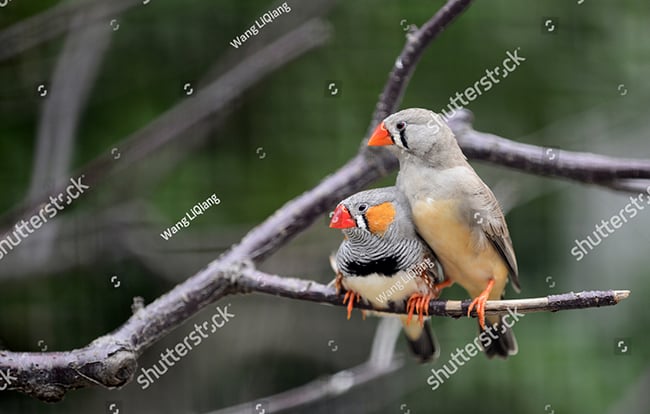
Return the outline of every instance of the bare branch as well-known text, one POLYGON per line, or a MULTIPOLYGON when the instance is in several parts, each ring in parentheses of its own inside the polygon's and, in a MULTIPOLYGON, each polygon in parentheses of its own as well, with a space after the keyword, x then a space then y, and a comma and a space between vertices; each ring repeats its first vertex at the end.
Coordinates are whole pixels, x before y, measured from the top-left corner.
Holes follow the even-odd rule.
POLYGON ((381 95, 380 99, 376 106, 368 132, 368 136, 374 127, 382 120, 396 110, 419 60, 427 47, 451 22, 468 8, 472 0, 450 0, 430 19, 418 30, 407 35, 407 41, 396 61, 381 95))
MULTIPOLYGON (((362 144, 359 153, 336 172, 322 181, 319 185, 287 203, 264 222, 249 232, 239 245, 229 252, 227 258, 237 260, 247 259, 260 260, 270 254, 312 223, 321 214, 329 209, 337 202, 387 174, 397 167, 397 160, 384 149, 370 148, 362 144)), ((383 92, 376 106, 366 137, 368 138, 372 129, 382 118, 397 108, 412 73, 422 53, 435 37, 469 6, 472 0, 449 0, 442 9, 426 22, 418 31, 409 35, 397 61, 390 74, 383 92)))
MULTIPOLYGON (((524 313, 542 312, 577 309, 615 305, 629 296, 630 290, 611 290, 607 291, 590 291, 552 295, 545 297, 510 300, 487 301, 485 309, 487 314, 507 314, 509 309, 524 313)), ((237 287, 245 292, 255 292, 271 294, 288 298, 343 306, 343 296, 337 294, 333 288, 311 281, 270 275, 253 269, 247 269, 242 272, 242 276, 236 279, 237 287)), ((460 301, 434 299, 429 302, 429 315, 435 316, 456 317, 466 316, 471 299, 460 301)), ((381 312, 405 314, 406 309, 405 303, 398 303, 381 312)), ((359 303, 354 306, 359 309, 376 310, 369 303, 359 303)), ((476 317, 474 310, 470 316, 476 317)))
POLYGON ((466 156, 473 159, 482 160, 499 165, 538 175, 565 178, 588 184, 598 184, 608 186, 614 183, 623 190, 631 189, 615 182, 620 179, 650 179, 650 160, 611 157, 589 153, 568 151, 552 148, 541 147, 509 140, 492 134, 479 132, 472 129, 471 123, 474 118, 469 110, 459 110, 448 122, 455 134, 466 156))
MULTIPOLYGON (((310 301, 342 305, 342 299, 332 288, 313 282, 270 275, 255 270, 250 264, 271 254, 311 223, 321 214, 341 199, 386 174, 396 167, 396 161, 386 153, 363 147, 357 155, 338 171, 314 188, 286 204, 274 214, 254 229, 236 246, 193 276, 144 308, 140 309, 118 330, 96 340, 85 348, 68 352, 47 354, 0 352, 0 369, 14 376, 9 387, 48 401, 60 400, 68 390, 99 384, 109 387, 121 386, 127 383, 135 373, 137 357, 150 346, 204 307, 218 299, 231 294, 257 292, 310 301)), ((517 310, 523 312, 570 309, 613 305, 628 295, 629 291, 606 291, 552 296, 521 301, 505 301, 487 302, 486 313, 504 313, 507 306, 518 305, 517 310)), ((470 4, 468 0, 450 0, 447 5, 408 40, 403 55, 413 57, 396 65, 406 66, 405 75, 410 74, 421 52, 438 33, 470 4)), ((391 76, 373 117, 376 124, 376 117, 397 107, 401 94, 408 80, 408 76, 391 76)), ((431 314, 457 317, 466 312, 469 301, 436 301, 430 302, 431 314)), ((397 304, 388 311, 404 313, 404 304, 397 304)), ((359 304, 358 308, 371 309, 368 304, 359 304)), ((132 152, 141 155, 142 147, 132 152)), ((174 123, 183 121, 174 117, 174 123)))
MULTIPOLYGON (((229 295, 256 292, 270 294, 287 298, 343 306, 343 296, 337 294, 333 288, 312 281, 267 274, 256 270, 247 263, 238 263, 230 268, 223 268, 210 278, 201 278, 202 273, 175 288, 146 307, 138 310, 124 325, 114 332, 99 338, 84 348, 67 352, 45 353, 19 353, 0 351, 0 370, 13 376, 8 389, 21 391, 47 401, 59 401, 69 390, 96 385, 112 388, 126 384, 136 373, 138 355, 206 305, 229 295)), ((576 309, 614 305, 628 297, 630 291, 590 291, 527 299, 496 301, 487 301, 485 314, 505 314, 510 309, 522 313, 576 309)), ((463 301, 435 300, 430 301, 429 315, 452 317, 466 316, 470 300, 463 301)), ((398 303, 381 312, 406 314, 405 303, 398 303)), ((355 305, 359 309, 373 310, 372 306, 366 302, 355 305)), ((374 378, 378 372, 368 371, 369 378, 374 378)))

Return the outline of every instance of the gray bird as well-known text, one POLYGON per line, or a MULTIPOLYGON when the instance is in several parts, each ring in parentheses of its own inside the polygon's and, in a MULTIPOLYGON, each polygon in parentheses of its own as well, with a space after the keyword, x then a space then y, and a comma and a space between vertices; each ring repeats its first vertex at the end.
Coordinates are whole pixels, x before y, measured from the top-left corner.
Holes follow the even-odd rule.
POLYGON ((437 343, 424 316, 428 311, 429 300, 440 295, 436 283, 441 277, 439 265, 433 253, 416 233, 406 197, 394 187, 390 187, 360 192, 344 200, 338 205, 330 222, 330 227, 343 230, 345 237, 335 256, 337 273, 336 286, 338 291, 347 291, 343 302, 348 304, 348 320, 353 308, 353 303, 362 299, 372 304, 375 309, 388 309, 395 303, 407 302, 408 315, 400 315, 405 334, 412 351, 422 362, 437 358, 439 352, 437 343), (410 324, 413 313, 418 313, 419 324, 410 324))
POLYGON ((426 109, 412 108, 403 110, 387 117, 377 128, 368 142, 369 146, 387 146, 399 158, 400 168, 396 185, 407 197, 417 231, 438 257, 449 283, 458 282, 473 299, 468 312, 476 308, 482 334, 487 329, 485 323, 486 318, 497 339, 482 341, 487 357, 497 355, 504 358, 517 353, 517 344, 514 335, 499 316, 485 316, 485 301, 501 299, 509 278, 515 289, 519 291, 518 269, 512 243, 503 213, 494 195, 469 164, 461 150, 453 133, 439 115, 426 109))

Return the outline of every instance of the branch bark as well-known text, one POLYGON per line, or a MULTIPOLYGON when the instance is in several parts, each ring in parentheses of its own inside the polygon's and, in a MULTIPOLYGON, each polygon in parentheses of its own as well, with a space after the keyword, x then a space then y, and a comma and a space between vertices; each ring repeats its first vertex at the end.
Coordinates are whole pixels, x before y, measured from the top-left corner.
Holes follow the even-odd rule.
POLYGON ((473 0, 459 0, 455 1, 449 1, 430 19, 419 29, 407 36, 407 41, 396 61, 390 73, 386 84, 374 111, 370 125, 366 135, 368 136, 378 123, 396 110, 418 62, 428 45, 463 12, 468 8, 473 0))
POLYGON ((557 148, 541 147, 509 140, 493 134, 476 131, 472 128, 473 114, 467 110, 459 110, 448 122, 465 154, 469 158, 480 160, 537 175, 569 179, 578 182, 588 184, 597 184, 625 191, 637 191, 638 187, 623 187, 624 180, 635 179, 650 179, 650 160, 611 157, 592 153, 565 151, 557 148))
MULTIPOLYGON (((509 309, 522 313, 546 312, 607 306, 615 305, 629 296, 630 290, 609 290, 607 291, 585 291, 577 293, 568 293, 543 297, 509 300, 487 301, 485 309, 487 314, 507 314, 509 309)), ((343 306, 343 296, 337 294, 333 288, 311 281, 268 274, 252 269, 243 270, 241 277, 234 279, 236 290, 243 292, 254 292, 270 294, 288 298, 343 306)), ((466 316, 471 299, 461 301, 432 299, 429 304, 429 315, 455 318, 466 316)), ((406 303, 397 303, 387 309, 380 312, 406 314, 406 303)), ((376 310, 370 304, 361 302, 354 306, 359 309, 376 310)), ((476 313, 472 310, 471 317, 476 317, 476 313)))
MULTIPOLYGON (((334 288, 311 281, 268 274, 254 269, 249 262, 243 262, 220 271, 200 290, 190 289, 187 282, 178 286, 145 308, 136 308, 134 315, 119 329, 94 341, 84 348, 65 352, 39 353, 19 353, 0 351, 0 370, 9 375, 11 379, 8 389, 17 390, 49 402, 59 401, 69 390, 96 385, 112 388, 123 386, 132 379, 137 370, 137 359, 141 353, 204 306, 226 296, 237 294, 261 293, 343 307, 343 296, 337 294, 334 288)), ((615 305, 628 296, 630 292, 623 290, 611 291, 590 291, 516 300, 487 301, 486 314, 507 314, 508 309, 523 313, 577 309, 615 305)), ((431 300, 429 315, 459 318, 466 315, 470 300, 463 301, 445 300, 431 300)), ((380 312, 406 314, 405 303, 397 303, 389 309, 380 312)), ((362 302, 354 306, 359 309, 374 310, 369 304, 362 302)), ((470 316, 477 317, 474 311, 470 316)))

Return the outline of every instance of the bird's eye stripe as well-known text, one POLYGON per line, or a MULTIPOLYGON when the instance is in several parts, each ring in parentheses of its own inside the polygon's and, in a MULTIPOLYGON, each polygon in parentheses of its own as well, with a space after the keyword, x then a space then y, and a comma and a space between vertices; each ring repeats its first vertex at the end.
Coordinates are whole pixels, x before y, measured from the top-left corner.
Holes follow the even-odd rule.
POLYGON ((405 147, 403 148, 409 149, 405 135, 405 129, 401 129, 400 132, 400 138, 401 144, 405 147))

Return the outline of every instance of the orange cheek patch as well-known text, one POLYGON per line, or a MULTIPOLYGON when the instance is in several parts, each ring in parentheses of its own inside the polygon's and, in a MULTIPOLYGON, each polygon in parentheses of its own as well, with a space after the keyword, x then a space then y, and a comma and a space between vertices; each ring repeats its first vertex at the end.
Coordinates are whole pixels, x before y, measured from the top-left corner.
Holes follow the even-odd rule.
POLYGON ((383 234, 394 220, 395 214, 395 210, 391 202, 387 202, 376 206, 370 207, 366 213, 366 217, 370 231, 375 234, 383 234))

